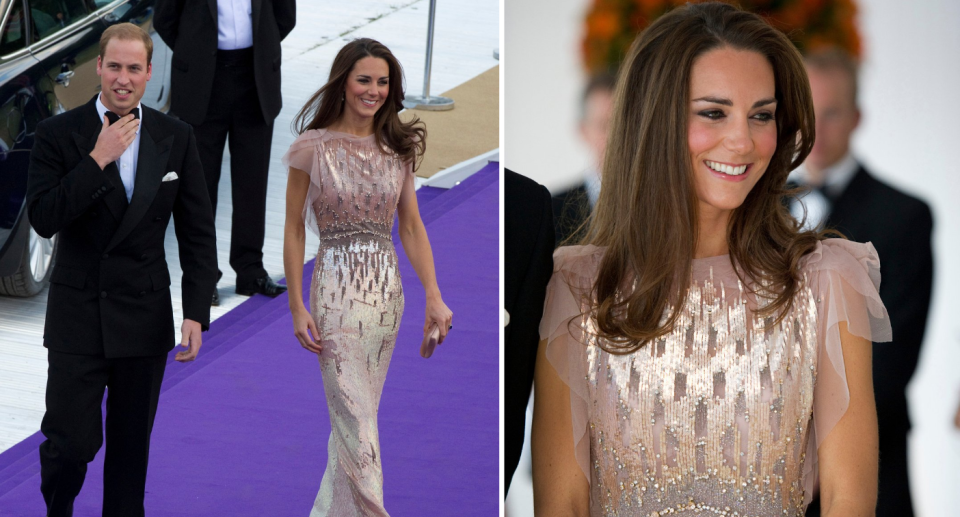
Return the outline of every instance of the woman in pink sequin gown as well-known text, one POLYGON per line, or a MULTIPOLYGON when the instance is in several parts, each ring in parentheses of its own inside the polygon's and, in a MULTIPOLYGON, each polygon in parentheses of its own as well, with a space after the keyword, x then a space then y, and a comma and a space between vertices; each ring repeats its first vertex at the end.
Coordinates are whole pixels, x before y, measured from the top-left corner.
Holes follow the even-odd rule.
POLYGON ((582 245, 559 247, 554 256, 554 272, 547 289, 536 369, 532 442, 535 507, 538 515, 643 516, 802 516, 819 487, 823 516, 872 515, 877 500, 878 438, 871 375, 871 341, 889 341, 890 322, 879 295, 879 261, 873 246, 828 237, 826 232, 802 231, 782 203, 787 175, 804 160, 814 144, 812 100, 802 60, 790 40, 756 16, 726 4, 702 3, 683 6, 657 20, 638 37, 620 69, 600 196, 582 245))
POLYGON ((416 203, 413 169, 424 148, 425 132, 421 121, 402 122, 396 114, 402 107, 402 69, 387 47, 371 39, 357 39, 344 46, 334 60, 329 80, 307 103, 296 119, 300 134, 281 161, 289 168, 284 247, 284 261, 295 334, 301 346, 319 356, 331 423, 327 465, 310 516, 385 516, 377 415, 381 394, 404 307, 403 290, 391 234, 395 213, 398 217, 401 242, 426 291, 425 332, 439 325, 441 343, 451 326, 452 313, 443 302, 436 281, 431 248, 416 203), (300 290, 304 259, 305 227, 321 237, 306 310, 300 290))

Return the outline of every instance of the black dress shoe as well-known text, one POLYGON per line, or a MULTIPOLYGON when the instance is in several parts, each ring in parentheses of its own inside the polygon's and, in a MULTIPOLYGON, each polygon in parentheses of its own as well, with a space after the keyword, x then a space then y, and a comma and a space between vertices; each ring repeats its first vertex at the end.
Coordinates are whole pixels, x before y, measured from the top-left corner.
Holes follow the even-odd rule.
MULTIPOLYGON (((211 306, 220 306, 220 299, 217 287, 215 285, 213 290, 212 297, 211 306)), ((217 283, 222 277, 222 272, 218 270, 217 283)))
POLYGON ((238 282, 236 290, 237 294, 248 296, 259 293, 274 298, 287 291, 287 286, 276 284, 268 274, 256 280, 252 285, 241 286, 238 282))

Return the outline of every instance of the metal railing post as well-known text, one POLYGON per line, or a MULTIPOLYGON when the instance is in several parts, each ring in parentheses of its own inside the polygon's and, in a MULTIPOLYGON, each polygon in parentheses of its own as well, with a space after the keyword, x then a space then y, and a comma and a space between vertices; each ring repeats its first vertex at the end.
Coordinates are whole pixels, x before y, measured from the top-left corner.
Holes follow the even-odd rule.
POLYGON ((435 111, 440 111, 453 109, 454 105, 454 100, 444 97, 430 97, 430 84, 432 61, 432 53, 435 18, 436 0, 430 0, 425 65, 423 94, 418 96, 408 95, 404 98, 403 105, 409 109, 415 109, 435 111))

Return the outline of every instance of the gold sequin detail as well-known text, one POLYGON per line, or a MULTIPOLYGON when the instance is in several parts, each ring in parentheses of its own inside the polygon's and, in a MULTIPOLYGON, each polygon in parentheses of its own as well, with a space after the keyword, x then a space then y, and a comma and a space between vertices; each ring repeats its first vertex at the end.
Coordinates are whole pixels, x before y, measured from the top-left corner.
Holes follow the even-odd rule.
POLYGON ((606 353, 598 345, 595 322, 585 315, 578 321, 587 339, 587 372, 592 479, 591 484, 591 515, 633 515, 662 516, 678 514, 739 516, 804 515, 802 475, 812 415, 817 353, 817 310, 813 294, 805 280, 787 317, 776 325, 773 318, 757 318, 755 311, 765 300, 747 291, 739 284, 729 287, 714 281, 712 267, 707 276, 694 282, 673 332, 632 354, 619 356, 606 353))

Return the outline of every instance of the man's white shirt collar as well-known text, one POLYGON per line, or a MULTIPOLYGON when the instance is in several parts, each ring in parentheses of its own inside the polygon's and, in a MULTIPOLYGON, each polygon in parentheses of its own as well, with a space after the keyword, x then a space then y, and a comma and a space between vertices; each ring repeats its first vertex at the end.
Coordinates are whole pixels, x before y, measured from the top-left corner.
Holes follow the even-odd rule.
POLYGON ((599 171, 595 168, 591 168, 585 173, 584 185, 588 198, 591 209, 595 207, 599 198, 601 187, 601 176, 599 171))
MULTIPOLYGON (((790 201, 790 211, 795 219, 804 221, 803 230, 822 229, 832 208, 831 203, 821 192, 814 188, 790 201)), ((849 151, 843 158, 833 165, 824 169, 823 174, 825 190, 831 198, 837 199, 847 187, 860 166, 849 151)), ((814 187, 809 180, 809 171, 802 165, 789 174, 789 180, 799 184, 814 187)))
MULTIPOLYGON (((831 197, 835 198, 839 196, 846 188, 859 168, 859 164, 849 151, 844 157, 834 164, 828 167, 823 170, 824 186, 831 197)), ((805 165, 801 165, 789 175, 789 180, 805 185, 815 186, 810 184, 809 178, 810 174, 805 165)))

